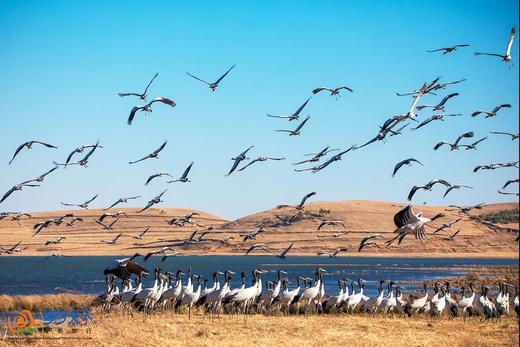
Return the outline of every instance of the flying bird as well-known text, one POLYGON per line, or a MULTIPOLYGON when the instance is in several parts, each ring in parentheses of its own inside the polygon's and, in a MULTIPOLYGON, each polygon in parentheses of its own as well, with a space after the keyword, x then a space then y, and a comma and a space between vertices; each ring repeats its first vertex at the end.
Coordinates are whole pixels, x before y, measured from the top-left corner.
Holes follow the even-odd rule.
POLYGON ((151 153, 144 157, 138 160, 129 162, 129 164, 134 164, 138 162, 143 161, 150 158, 158 158, 158 154, 164 149, 167 143, 167 141, 164 141, 164 142, 161 146, 156 149, 151 153))
POLYGON ((185 170, 180 178, 175 180, 168 181, 167 183, 182 182, 182 183, 191 182, 187 177, 194 163, 193 160, 185 170))
POLYGON ((236 65, 232 65, 223 75, 214 82, 212 83, 206 81, 202 79, 187 72, 187 74, 191 77, 204 83, 207 84, 212 91, 215 91, 222 79, 227 76, 227 75, 235 66, 236 65))
POLYGON ((306 106, 310 100, 310 98, 308 98, 293 114, 286 116, 282 116, 267 114, 268 117, 275 118, 288 119, 289 121, 298 120, 301 112, 306 106))
POLYGON ((78 207, 84 209, 88 209, 88 205, 98 197, 98 194, 95 195, 95 196, 88 200, 83 203, 79 204, 74 204, 60 202, 64 206, 71 206, 78 207))
POLYGON ((354 91, 350 88, 346 86, 341 86, 336 88, 320 87, 316 88, 311 92, 314 94, 320 93, 322 91, 329 91, 331 96, 335 96, 336 98, 341 95, 339 94, 341 90, 346 90, 350 92, 352 92, 354 91))
POLYGON ((500 190, 498 190, 498 193, 504 195, 512 195, 519 196, 520 193, 518 192, 504 192, 500 190))
POLYGON ((453 93, 446 96, 436 105, 421 105, 416 107, 419 111, 424 109, 427 108, 432 108, 432 110, 437 111, 443 111, 445 107, 445 103, 450 99, 454 97, 460 95, 457 93, 453 93))
POLYGON ((471 115, 471 117, 475 117, 479 115, 480 114, 486 114, 485 118, 495 117, 496 116, 498 111, 503 108, 511 108, 511 105, 509 104, 502 104, 497 106, 491 111, 485 111, 481 110, 473 112, 471 115))
POLYGON ((449 241, 453 241, 455 236, 457 236, 460 232, 462 230, 458 230, 453 234, 449 236, 443 237, 441 238, 444 240, 449 241))
POLYGON ((44 244, 45 246, 61 244, 61 241, 67 238, 65 237, 58 237, 58 238, 54 240, 50 240, 48 241, 44 244))
POLYGON ((407 200, 411 201, 416 192, 420 189, 431 191, 434 185, 437 184, 441 184, 449 188, 452 185, 446 181, 442 179, 434 179, 424 185, 422 185, 416 186, 418 185, 413 186, 408 195, 407 200))
POLYGON ((23 187, 38 187, 41 185, 37 184, 30 184, 31 181, 26 181, 12 187, 10 190, 5 193, 0 201, 1 204, 6 198, 10 196, 13 192, 22 190, 23 187))
POLYGON ((46 143, 34 140, 30 140, 22 144, 16 149, 14 154, 10 161, 9 160, 9 165, 11 164, 20 151, 24 148, 31 149, 34 144, 39 144, 44 146, 48 148, 53 148, 55 149, 59 147, 46 143))
POLYGON ((119 238, 123 236, 123 234, 121 233, 117 235, 111 240, 102 240, 99 242, 104 243, 114 245, 116 244, 119 238))
POLYGON ((119 217, 115 219, 110 223, 108 224, 104 224, 104 223, 97 220, 93 220, 98 224, 101 225, 104 229, 108 230, 112 229, 114 225, 119 219, 119 217))
POLYGON ((346 226, 344 222, 339 220, 327 220, 325 221, 321 221, 321 222, 317 229, 318 231, 322 229, 325 226, 329 225, 335 227, 333 226, 339 225, 346 229, 346 226))
POLYGON ((152 113, 152 107, 151 107, 153 103, 159 102, 172 107, 172 108, 176 106, 175 102, 167 98, 163 97, 157 97, 150 101, 149 103, 142 106, 134 106, 131 111, 128 119, 126 124, 131 125, 136 115, 136 112, 139 111, 147 113, 152 113))
POLYGON ((115 218, 119 217, 123 215, 126 217, 128 217, 128 216, 125 212, 121 211, 119 211, 115 213, 108 213, 106 212, 99 216, 98 221, 102 222, 104 219, 108 217, 115 218))
POLYGON ((417 240, 422 240, 426 238, 425 225, 445 216, 443 213, 440 213, 431 218, 423 217, 422 211, 416 214, 414 213, 412 205, 409 205, 402 209, 394 215, 394 223, 397 229, 393 232, 398 234, 396 237, 386 242, 387 246, 391 245, 396 239, 399 239, 398 243, 399 245, 408 234, 413 234, 417 240))
POLYGON ((318 252, 317 255, 326 255, 330 258, 336 258, 339 253, 347 251, 347 248, 336 248, 332 253, 322 252, 318 252))
POLYGON ((437 150, 443 146, 445 145, 449 145, 451 149, 451 151, 456 150, 459 148, 459 142, 464 138, 470 138, 474 137, 474 132, 470 131, 472 132, 467 132, 459 136, 453 144, 450 143, 445 141, 442 141, 436 144, 433 149, 436 150, 437 150))
POLYGON ((358 248, 358 252, 359 252, 363 249, 368 246, 374 246, 378 248, 380 248, 380 246, 373 240, 376 240, 378 238, 383 238, 382 235, 378 234, 373 234, 363 238, 360 243, 358 248))
POLYGON ((9 248, 6 248, 0 247, 0 254, 5 254, 10 255, 17 252, 21 252, 22 250, 22 248, 21 247, 17 247, 23 242, 20 241, 13 246, 9 248))
POLYGON ((256 243, 252 245, 246 250, 245 256, 246 255, 250 254, 253 251, 257 249, 261 249, 268 252, 267 245, 263 243, 256 243))
POLYGON ((157 72, 150 81, 146 87, 143 93, 139 94, 140 93, 119 93, 117 94, 121 97, 132 96, 136 96, 140 99, 144 101, 146 101, 147 93, 148 89, 155 79, 157 78, 158 74, 157 72))
POLYGON ((306 194, 298 205, 290 205, 286 204, 282 205, 278 205, 277 208, 278 209, 285 207, 292 207, 298 210, 302 210, 307 199, 317 194, 315 193, 317 192, 312 192, 307 194, 306 194))
POLYGON ((276 254, 276 257, 281 259, 285 259, 287 256, 287 255, 293 246, 294 243, 291 243, 288 247, 283 250, 280 254, 276 254))
POLYGON ((161 198, 163 194, 168 190, 166 189, 158 195, 148 202, 148 203, 144 208, 137 212, 140 213, 148 209, 154 205, 159 203, 162 202, 161 198))
POLYGON ((284 160, 287 158, 281 157, 277 158, 273 157, 269 157, 261 156, 262 157, 257 157, 257 158, 251 161, 247 164, 238 170, 238 171, 242 171, 246 169, 248 167, 257 162, 261 162, 269 160, 273 160, 277 161, 284 160))
POLYGON ((166 246, 159 249, 148 252, 143 259, 143 261, 147 261, 150 257, 159 254, 166 254, 167 251, 173 251, 173 248, 168 246, 166 246))
POLYGON ((337 151, 340 149, 330 149, 330 146, 328 146, 321 150, 317 153, 305 154, 305 156, 312 156, 312 158, 295 163, 292 165, 298 165, 309 162, 317 162, 323 157, 330 152, 337 151))
POLYGON ((486 204, 484 203, 479 203, 479 204, 471 206, 464 206, 450 205, 448 206, 454 208, 452 209, 444 209, 447 211, 458 211, 459 213, 468 214, 471 210, 476 209, 480 210, 486 204))
POLYGON ((136 236, 132 236, 133 239, 136 239, 141 240, 142 238, 150 228, 151 227, 147 227, 136 236))
POLYGON ((286 226, 291 225, 300 214, 300 211, 299 211, 292 216, 288 217, 276 215, 275 216, 282 224, 286 226))
POLYGON ((519 183, 519 178, 515 179, 509 180, 503 185, 502 189, 504 189, 510 185, 510 184, 515 183, 519 183))
POLYGON ((457 45, 431 50, 426 51, 429 52, 437 52, 442 51, 443 53, 443 55, 445 55, 452 52, 458 50, 456 49, 464 47, 468 47, 471 45, 465 44, 457 44, 457 45))
POLYGON ((252 148, 255 146, 251 146, 244 151, 234 158, 231 158, 231 160, 234 160, 234 163, 232 167, 226 176, 228 176, 235 171, 241 161, 249 159, 250 158, 246 157, 246 153, 252 148))
POLYGON ((147 185, 154 179, 158 177, 166 176, 173 177, 171 174, 164 172, 159 172, 154 174, 150 176, 149 176, 145 183, 145 185, 147 185))
POLYGON ((450 192, 455 189, 467 188, 468 189, 473 189, 473 187, 465 185, 462 185, 454 184, 449 187, 448 187, 443 196, 444 199, 448 194, 450 192))
POLYGON ((287 130, 283 129, 279 130, 274 130, 277 132, 285 132, 289 133, 289 136, 296 136, 300 135, 300 132, 302 128, 305 124, 310 118, 310 116, 308 116, 293 130, 287 130))
POLYGON ((417 126, 418 127, 412 128, 412 130, 416 130, 428 124, 433 121, 440 120, 440 121, 444 121, 444 117, 453 117, 462 116, 462 114, 435 114, 428 118, 417 126))
POLYGON ((510 136, 513 141, 519 139, 520 137, 520 133, 516 133, 500 132, 495 132, 491 131, 492 134, 501 135, 505 135, 510 136))
POLYGON ((39 176, 36 177, 36 178, 29 181, 26 182, 43 182, 45 177, 56 170, 57 168, 58 170, 58 166, 56 166, 51 169, 47 171, 39 176))
MULTIPOLYGON (((85 149, 94 147, 97 145, 93 144, 95 145, 85 145, 78 147, 71 152, 68 156, 66 160, 65 164, 69 164, 73 156, 77 153, 83 153, 85 149)), ((102 148, 104 148, 103 147, 99 145, 96 147, 102 148)))
POLYGON ((355 146, 357 145, 352 145, 351 147, 346 150, 336 154, 323 163, 321 165, 309 168, 303 169, 295 169, 296 172, 307 171, 312 170, 313 173, 315 173, 322 170, 334 162, 342 160, 342 156, 350 151, 358 149, 359 148, 355 146))
POLYGON ((121 203, 128 203, 128 200, 132 200, 140 198, 142 196, 130 196, 132 197, 128 197, 120 198, 108 207, 104 209, 105 211, 110 209, 121 203))
POLYGON ((248 240, 256 240, 256 236, 260 233, 265 232, 263 229, 263 227, 261 227, 249 233, 241 234, 239 235, 244 238, 243 239, 244 242, 248 240))
POLYGON ((483 138, 478 140, 468 145, 459 145, 459 147, 465 147, 467 151, 468 150, 476 150, 476 146, 480 143, 486 140, 488 138, 486 137, 483 138))
POLYGON ((411 167, 413 162, 420 164, 421 166, 425 166, 423 164, 416 159, 414 158, 409 158, 402 161, 401 161, 395 165, 392 175, 393 178, 397 172, 402 166, 406 165, 411 167))
POLYGON ((513 43, 516 30, 516 27, 513 26, 510 32, 510 36, 507 44, 505 53, 504 55, 492 53, 488 53, 476 52, 474 53, 476 56, 481 55, 495 56, 501 58, 503 62, 509 63, 511 60, 511 48, 513 43))
POLYGON ((99 142, 97 142, 91 149, 82 159, 77 162, 74 162, 58 163, 54 161, 52 162, 56 165, 67 167, 69 165, 79 165, 85 167, 87 166, 88 161, 90 157, 95 151, 97 148, 101 148, 103 147, 99 145, 99 142))
POLYGON ((459 219, 445 223, 441 226, 436 229, 432 234, 433 235, 434 235, 444 230, 444 229, 448 229, 452 227, 454 225, 462 220, 462 218, 457 218, 459 219))

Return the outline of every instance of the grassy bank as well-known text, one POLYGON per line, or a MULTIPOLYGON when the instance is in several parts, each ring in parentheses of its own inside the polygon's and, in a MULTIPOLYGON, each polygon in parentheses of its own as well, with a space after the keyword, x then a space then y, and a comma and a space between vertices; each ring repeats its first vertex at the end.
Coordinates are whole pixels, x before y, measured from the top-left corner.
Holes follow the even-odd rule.
MULTIPOLYGON (((250 317, 224 316, 220 319, 212 321, 199 315, 190 319, 185 315, 172 315, 168 313, 158 313, 144 320, 142 315, 124 316, 120 312, 107 315, 94 314, 90 334, 83 330, 74 334, 64 335, 70 337, 91 338, 91 340, 18 340, 9 342, 19 345, 48 346, 74 346, 85 345, 108 346, 215 346, 241 346, 246 344, 256 346, 293 346, 298 345, 315 346, 349 344, 360 346, 378 346, 383 344, 397 346, 437 346, 441 343, 452 346, 519 346, 519 333, 517 320, 511 316, 502 319, 497 323, 485 323, 479 324, 477 318, 470 318, 464 323, 460 317, 454 320, 444 318, 434 321, 427 317, 420 317, 413 319, 397 317, 369 317, 361 315, 292 316, 288 317, 268 316, 254 316, 250 317)), ((58 337, 59 333, 50 333, 47 337, 58 337)))
POLYGON ((0 312, 13 311, 18 311, 22 309, 30 310, 34 312, 38 312, 46 310, 69 310, 89 308, 91 303, 95 296, 89 295, 67 294, 51 294, 47 295, 22 295, 16 296, 0 295, 0 312))

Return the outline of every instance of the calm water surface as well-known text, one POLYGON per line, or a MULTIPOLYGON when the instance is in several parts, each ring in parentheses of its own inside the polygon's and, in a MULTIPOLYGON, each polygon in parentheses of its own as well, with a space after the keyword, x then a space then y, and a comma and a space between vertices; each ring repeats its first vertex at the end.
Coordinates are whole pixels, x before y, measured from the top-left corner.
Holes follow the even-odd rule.
MULTIPOLYGON (((190 266, 195 273, 200 273, 203 277, 210 278, 213 271, 229 269, 237 273, 233 281, 233 286, 239 285, 239 272, 248 271, 248 282, 252 281, 250 271, 257 267, 270 271, 262 279, 267 280, 276 280, 276 270, 282 269, 288 272, 292 287, 296 284, 295 275, 306 275, 312 278, 315 268, 320 266, 327 270, 330 275, 323 277, 327 293, 335 293, 337 286, 336 282, 338 278, 347 277, 353 279, 364 278, 367 282, 367 292, 371 295, 377 291, 377 282, 381 279, 390 279, 403 285, 408 290, 417 288, 417 284, 409 282, 428 280, 449 276, 463 276, 475 266, 496 266, 519 265, 518 259, 470 259, 430 258, 338 258, 312 257, 290 257, 284 260, 270 257, 252 256, 199 256, 193 257, 188 256, 167 259, 164 263, 160 263, 160 257, 150 258, 144 265, 152 274, 145 279, 145 286, 153 283, 153 269, 158 264, 166 271, 186 270, 190 266)), ((66 291, 93 294, 102 293, 105 288, 102 271, 106 268, 115 266, 114 257, 106 256, 83 256, 51 258, 39 257, 15 257, 1 256, 0 261, 0 294, 20 295, 35 294, 62 293, 66 291)))

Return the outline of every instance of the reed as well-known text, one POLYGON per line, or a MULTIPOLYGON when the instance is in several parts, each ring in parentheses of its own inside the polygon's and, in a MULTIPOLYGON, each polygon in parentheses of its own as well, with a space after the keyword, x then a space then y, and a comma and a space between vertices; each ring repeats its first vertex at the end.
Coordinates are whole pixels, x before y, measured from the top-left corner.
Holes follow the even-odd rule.
POLYGON ((4 295, 0 295, 0 312, 18 311, 24 309, 30 310, 33 312, 40 312, 46 310, 67 310, 84 309, 89 308, 91 303, 95 296, 91 295, 67 294, 49 294, 47 295, 18 295, 14 296, 4 295))

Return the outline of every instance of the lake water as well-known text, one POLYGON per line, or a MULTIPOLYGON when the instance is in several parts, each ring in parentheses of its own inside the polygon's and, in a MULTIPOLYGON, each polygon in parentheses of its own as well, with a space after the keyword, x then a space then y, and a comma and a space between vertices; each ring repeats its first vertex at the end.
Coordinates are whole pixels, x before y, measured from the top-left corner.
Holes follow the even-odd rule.
MULTIPOLYGON (((278 268, 287 271, 292 288, 296 283, 295 275, 304 275, 312 277, 316 267, 321 266, 330 273, 324 279, 327 293, 336 293, 337 289, 336 281, 344 276, 355 280, 362 278, 367 281, 366 288, 368 294, 372 295, 377 292, 377 282, 381 279, 389 279, 402 284, 408 291, 417 288, 418 284, 409 282, 431 280, 448 276, 463 276, 474 267, 479 265, 494 266, 519 265, 518 259, 471 259, 431 258, 357 258, 289 257, 284 260, 270 257, 254 256, 185 256, 168 259, 161 264, 160 257, 153 257, 145 263, 138 261, 150 271, 150 275, 145 278, 144 285, 150 285, 153 281, 153 269, 158 263, 164 271, 174 272, 178 269, 186 270, 189 266, 196 273, 210 279, 212 271, 229 269, 237 274, 232 282, 233 287, 239 285, 241 271, 248 271, 248 284, 251 280, 251 270, 258 267, 270 271, 261 278, 265 280, 275 280, 278 268)), ((106 268, 115 266, 114 257, 106 256, 82 256, 49 258, 41 257, 17 257, 1 256, 0 261, 0 294, 16 295, 62 293, 66 291, 93 294, 99 294, 105 290, 104 278, 102 272, 106 268)))

